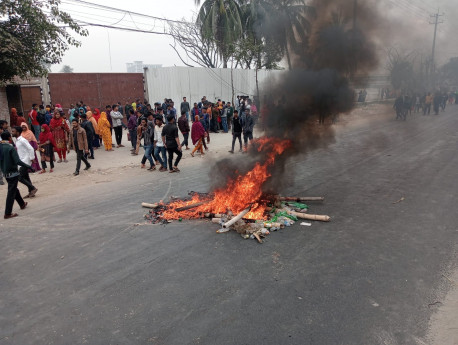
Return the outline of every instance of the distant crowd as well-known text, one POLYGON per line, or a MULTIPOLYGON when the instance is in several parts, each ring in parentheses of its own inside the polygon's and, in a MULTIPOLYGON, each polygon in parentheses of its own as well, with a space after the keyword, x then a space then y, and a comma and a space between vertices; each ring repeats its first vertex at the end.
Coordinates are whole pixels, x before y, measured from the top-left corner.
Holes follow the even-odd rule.
POLYGON ((413 113, 423 113, 423 115, 430 115, 432 110, 436 116, 438 115, 441 109, 444 112, 447 104, 458 104, 458 93, 452 92, 445 92, 437 91, 435 92, 426 92, 422 94, 418 93, 410 94, 412 93, 401 93, 396 99, 393 108, 396 113, 396 119, 406 120, 407 116, 413 113))
POLYGON ((123 146, 123 129, 128 130, 127 138, 130 143, 132 155, 139 155, 140 146, 145 150, 139 165, 150 171, 157 170, 161 172, 168 171, 172 173, 180 172, 178 166, 183 154, 183 148, 190 151, 189 138, 194 146, 190 154, 193 158, 196 153, 204 155, 210 143, 210 133, 232 132, 232 143, 229 152, 234 153, 236 142, 239 142, 239 152, 245 152, 249 141, 253 139, 253 130, 259 115, 256 104, 246 96, 238 96, 235 105, 219 99, 215 102, 209 102, 205 96, 191 105, 184 96, 178 113, 173 100, 165 98, 163 102, 156 102, 152 105, 145 101, 137 100, 122 106, 120 102, 105 106, 105 109, 93 108, 82 101, 72 104, 65 112, 61 104, 45 105, 33 104, 26 118, 14 108, 11 109, 10 122, 0 120, 1 145, 0 152, 0 184, 4 184, 3 177, 8 181, 8 192, 5 211, 5 219, 17 216, 12 210, 15 199, 22 210, 27 206, 17 187, 19 181, 27 187, 29 192, 24 198, 33 198, 38 190, 33 184, 30 178, 30 173, 37 172, 41 174, 54 171, 55 163, 67 163, 67 153, 74 149, 76 155, 76 167, 74 175, 79 175, 81 164, 85 164, 84 171, 91 168, 89 161, 95 159, 94 152, 103 146, 107 153, 123 146), (181 131, 183 141, 178 137, 181 131))

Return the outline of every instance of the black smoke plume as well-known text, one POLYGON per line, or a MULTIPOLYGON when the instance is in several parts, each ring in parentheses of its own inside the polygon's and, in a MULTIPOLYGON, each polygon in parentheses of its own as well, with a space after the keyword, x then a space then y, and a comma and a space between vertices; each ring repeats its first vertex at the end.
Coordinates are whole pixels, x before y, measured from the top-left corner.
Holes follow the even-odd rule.
MULTIPOLYGON (((261 87, 261 99, 267 100, 267 113, 263 113, 262 125, 266 136, 292 140, 292 145, 283 155, 279 157, 271 171, 272 177, 263 188, 265 192, 279 193, 283 185, 285 165, 288 158, 334 143, 333 123, 338 115, 348 113, 353 109, 355 101, 355 92, 351 84, 352 78, 366 75, 377 66, 377 58, 375 46, 379 20, 377 14, 377 3, 373 1, 359 1, 355 12, 354 0, 314 0, 310 5, 315 7, 316 18, 312 20, 312 25, 307 42, 303 42, 303 50, 296 50, 293 62, 294 69, 286 71, 275 81, 261 87), (358 16, 354 21, 354 13, 358 16)), ((236 161, 227 159, 217 163, 216 170, 221 176, 232 177, 236 174, 243 174, 252 168, 255 162, 264 162, 267 152, 257 152, 255 143, 249 152, 249 159, 245 159, 243 165, 239 164, 242 159, 236 161)))

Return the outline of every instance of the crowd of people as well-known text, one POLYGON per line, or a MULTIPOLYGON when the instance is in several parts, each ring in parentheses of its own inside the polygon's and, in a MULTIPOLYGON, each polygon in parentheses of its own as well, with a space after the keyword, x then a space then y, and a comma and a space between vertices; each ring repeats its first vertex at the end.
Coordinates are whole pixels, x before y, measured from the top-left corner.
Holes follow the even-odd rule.
POLYGON ((451 92, 445 92, 437 91, 433 93, 427 92, 422 94, 418 93, 401 93, 396 99, 393 108, 396 113, 396 120, 406 120, 408 114, 417 113, 423 113, 423 115, 430 115, 432 109, 435 115, 439 115, 440 110, 445 111, 447 103, 450 104, 458 104, 458 94, 451 92))
POLYGON ((183 154, 183 150, 190 150, 189 138, 194 146, 193 150, 189 152, 192 157, 197 153, 204 155, 210 143, 210 133, 232 132, 232 143, 230 153, 234 153, 236 141, 239 141, 240 152, 246 152, 247 145, 253 138, 253 130, 258 117, 257 106, 247 97, 238 95, 235 106, 220 99, 212 103, 205 96, 191 106, 185 96, 180 104, 178 113, 173 100, 167 98, 152 105, 138 99, 132 103, 107 105, 104 109, 92 108, 81 101, 71 105, 66 112, 60 104, 46 105, 33 104, 26 119, 23 114, 12 108, 9 123, 5 120, 0 120, 1 145, 0 150, 0 184, 4 185, 3 176, 8 182, 8 191, 4 219, 16 217, 17 213, 12 212, 15 199, 22 210, 28 205, 23 199, 34 198, 38 190, 31 182, 30 173, 53 173, 56 163, 68 163, 67 154, 73 149, 76 154, 76 168, 73 175, 79 175, 81 164, 85 164, 84 171, 91 168, 89 161, 95 159, 95 151, 103 147, 108 153, 123 147, 123 129, 128 130, 128 138, 131 148, 131 155, 139 155, 139 151, 142 146, 144 150, 140 163, 141 168, 146 168, 146 162, 150 163, 147 170, 152 171, 159 165, 159 172, 180 173, 178 166, 183 154), (28 194, 23 198, 17 187, 19 182, 28 187, 28 194), (178 137, 181 131, 183 141, 178 137))

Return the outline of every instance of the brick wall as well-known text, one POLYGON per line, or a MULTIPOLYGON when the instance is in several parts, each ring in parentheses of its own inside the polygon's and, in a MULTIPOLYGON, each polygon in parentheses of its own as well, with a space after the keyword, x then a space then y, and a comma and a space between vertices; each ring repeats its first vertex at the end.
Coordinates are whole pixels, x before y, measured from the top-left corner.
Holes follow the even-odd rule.
POLYGON ((0 119, 3 120, 7 120, 8 122, 10 121, 9 114, 8 102, 6 92, 6 88, 2 87, 0 87, 0 119))

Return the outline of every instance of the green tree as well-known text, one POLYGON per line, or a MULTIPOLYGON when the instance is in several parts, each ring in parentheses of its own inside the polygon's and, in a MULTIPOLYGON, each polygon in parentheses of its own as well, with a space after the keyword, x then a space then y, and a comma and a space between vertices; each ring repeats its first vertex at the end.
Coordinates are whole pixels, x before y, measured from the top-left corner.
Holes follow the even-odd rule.
POLYGON ((73 73, 73 67, 72 69, 69 65, 65 65, 61 68, 60 73, 73 73))
MULTIPOLYGON (((242 15, 239 1, 235 0, 205 0, 200 9, 197 18, 196 24, 200 26, 202 35, 206 39, 213 40, 215 41, 220 55, 223 61, 223 67, 227 68, 229 60, 234 50, 234 45, 241 37, 243 32, 242 15)), ((195 2, 199 4, 198 0, 195 2)))
POLYGON ((60 0, 1 0, 0 5, 0 18, 5 18, 0 21, 0 82, 11 80, 15 75, 24 78, 31 76, 38 76, 47 75, 47 65, 60 63, 65 52, 70 46, 79 46, 80 42, 70 35, 71 30, 84 37, 89 33, 80 27, 71 17, 68 13, 59 10, 60 0))

